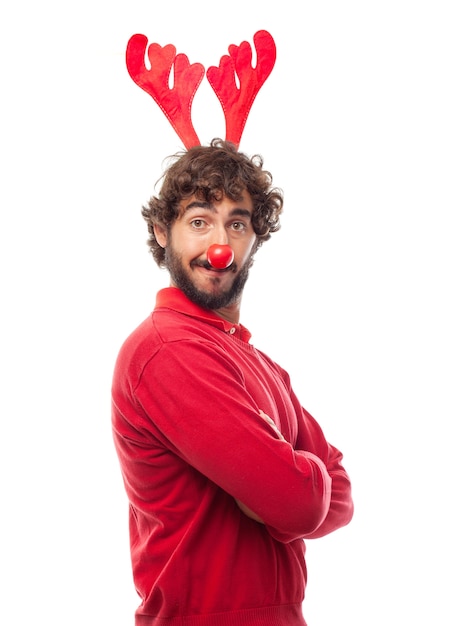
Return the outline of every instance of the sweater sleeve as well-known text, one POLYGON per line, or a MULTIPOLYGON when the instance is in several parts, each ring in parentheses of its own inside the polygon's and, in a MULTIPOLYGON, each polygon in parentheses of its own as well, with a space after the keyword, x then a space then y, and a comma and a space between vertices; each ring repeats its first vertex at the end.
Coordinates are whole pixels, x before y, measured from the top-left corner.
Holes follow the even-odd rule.
MULTIPOLYGON (((262 519, 273 536, 283 542, 312 535, 337 525, 336 515, 330 513, 330 505, 333 501, 333 480, 340 484, 337 454, 331 451, 324 440, 313 446, 305 445, 296 450, 290 443, 277 439, 269 425, 260 417, 258 404, 246 388, 245 379, 241 370, 220 347, 210 342, 192 341, 181 341, 163 344, 142 369, 136 379, 125 382, 123 392, 130 395, 129 401, 139 407, 139 420, 133 426, 137 454, 142 451, 141 462, 145 462, 145 447, 149 432, 165 446, 234 498, 244 503, 262 519)), ((319 433, 308 433, 308 443, 319 433)), ((131 471, 141 472, 138 465, 131 471)))
POLYGON ((280 373, 284 380, 290 395, 291 401, 296 413, 298 429, 297 439, 294 445, 294 449, 308 451, 322 460, 326 468, 327 473, 331 480, 331 492, 329 509, 324 521, 306 538, 318 538, 326 535, 348 524, 353 516, 354 506, 350 479, 342 463, 344 455, 338 449, 328 442, 321 427, 311 414, 301 405, 292 388, 290 378, 286 371, 279 368, 280 373))
POLYGON ((324 462, 327 472, 331 479, 331 494, 329 510, 323 522, 316 530, 309 534, 307 538, 318 538, 326 535, 348 524, 353 517, 354 507, 350 479, 342 463, 343 455, 336 447, 327 442, 321 428, 316 421, 297 401, 300 418, 298 446, 312 451, 324 462))
MULTIPOLYGON (((302 537, 309 539, 319 538, 347 525, 351 521, 354 511, 354 506, 350 479, 342 463, 343 453, 327 441, 322 429, 316 420, 300 403, 291 386, 290 378, 287 372, 272 362, 279 372, 284 381, 294 408, 297 420, 297 438, 293 445, 296 452, 303 452, 321 460, 324 464, 328 476, 331 480, 330 501, 328 511, 322 523, 312 532, 302 537)), ((289 541, 292 537, 285 535, 276 529, 271 529, 271 533, 280 541, 289 541)), ((271 361, 264 355, 267 360, 271 361)))

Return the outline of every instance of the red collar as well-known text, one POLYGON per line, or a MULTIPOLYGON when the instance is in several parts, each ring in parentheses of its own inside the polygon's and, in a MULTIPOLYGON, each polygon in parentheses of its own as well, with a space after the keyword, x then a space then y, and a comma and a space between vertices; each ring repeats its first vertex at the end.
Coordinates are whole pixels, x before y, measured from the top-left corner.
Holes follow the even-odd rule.
POLYGON ((241 324, 234 324, 224 319, 211 310, 202 308, 194 303, 179 289, 175 287, 169 287, 160 290, 156 296, 156 304, 155 308, 168 308, 210 324, 222 330, 228 334, 236 336, 247 344, 251 337, 251 333, 241 324))

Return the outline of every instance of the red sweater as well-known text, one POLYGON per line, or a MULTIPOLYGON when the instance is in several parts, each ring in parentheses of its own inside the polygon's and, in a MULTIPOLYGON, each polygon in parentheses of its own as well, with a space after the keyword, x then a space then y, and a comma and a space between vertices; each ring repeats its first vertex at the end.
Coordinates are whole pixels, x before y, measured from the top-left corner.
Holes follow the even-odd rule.
POLYGON ((177 288, 160 290, 154 311, 126 340, 117 359, 112 388, 112 418, 114 439, 130 504, 130 541, 134 581, 142 602, 136 612, 136 626, 303 626, 302 608, 305 586, 304 538, 320 537, 349 523, 353 510, 349 478, 341 464, 342 454, 327 442, 318 424, 300 404, 292 390, 287 373, 249 343, 250 334, 242 325, 230 323, 190 302, 177 288), (277 438, 271 427, 259 415, 260 408, 274 420, 286 441, 277 438), (235 502, 239 499, 265 522, 260 523, 246 516, 235 502))

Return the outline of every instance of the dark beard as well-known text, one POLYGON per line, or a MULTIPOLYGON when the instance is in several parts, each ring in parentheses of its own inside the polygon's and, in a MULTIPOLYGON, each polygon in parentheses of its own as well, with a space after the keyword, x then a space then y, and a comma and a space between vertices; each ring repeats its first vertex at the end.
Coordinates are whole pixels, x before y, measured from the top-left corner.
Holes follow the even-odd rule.
MULTIPOLYGON (((228 291, 216 294, 205 292, 197 289, 184 269, 179 255, 174 252, 169 241, 165 251, 165 263, 168 270, 175 285, 193 302, 199 306, 206 309, 214 310, 229 306, 239 300, 248 277, 250 268, 253 262, 253 256, 252 254, 239 272, 237 272, 231 287, 228 291)), ((234 272, 231 269, 227 271, 234 272)), ((195 267, 195 263, 191 264, 195 267)))

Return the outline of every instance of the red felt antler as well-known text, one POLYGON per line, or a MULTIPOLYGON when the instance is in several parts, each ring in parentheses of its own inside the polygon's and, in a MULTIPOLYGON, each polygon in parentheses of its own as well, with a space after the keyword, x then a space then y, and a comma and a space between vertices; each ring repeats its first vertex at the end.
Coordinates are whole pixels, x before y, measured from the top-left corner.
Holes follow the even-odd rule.
POLYGON ((257 55, 256 69, 251 68, 252 51, 249 43, 244 41, 240 46, 229 45, 229 55, 222 56, 219 67, 209 67, 206 74, 208 80, 220 101, 224 112, 226 124, 226 139, 234 143, 238 146, 251 108, 254 100, 261 87, 270 74, 274 66, 276 57, 276 50, 275 43, 271 35, 266 31, 261 30, 256 33, 253 39, 257 55), (237 87, 235 74, 240 82, 237 87))
POLYGON ((129 73, 134 82, 150 95, 156 101, 187 149, 201 144, 193 127, 191 116, 191 109, 193 98, 203 78, 205 71, 204 66, 199 63, 190 64, 186 54, 176 54, 176 48, 171 44, 162 47, 155 43, 150 44, 147 55, 150 62, 150 70, 145 65, 145 53, 148 41, 146 36, 137 33, 129 39, 126 52, 126 65, 129 73), (169 88, 169 76, 173 64, 174 71, 173 89, 169 88))
MULTIPOLYGON (((193 126, 191 116, 192 101, 205 73, 205 67, 199 63, 190 64, 186 54, 176 54, 175 47, 171 43, 163 47, 155 43, 149 45, 147 53, 150 64, 150 70, 145 66, 145 57, 148 41, 147 36, 136 34, 129 39, 126 52, 126 65, 129 73, 134 82, 150 95, 162 110, 187 149, 201 144, 193 126), (172 67, 174 71, 173 89, 169 87, 169 78, 172 67)), ((231 44, 228 49, 230 54, 222 57, 218 67, 210 66, 207 71, 207 78, 222 106, 226 124, 226 139, 238 146, 253 102, 257 94, 274 67, 276 56, 276 48, 272 36, 266 31, 261 30, 256 33, 253 39, 257 55, 256 68, 252 68, 252 51, 249 43, 245 41, 238 46, 231 44)))

